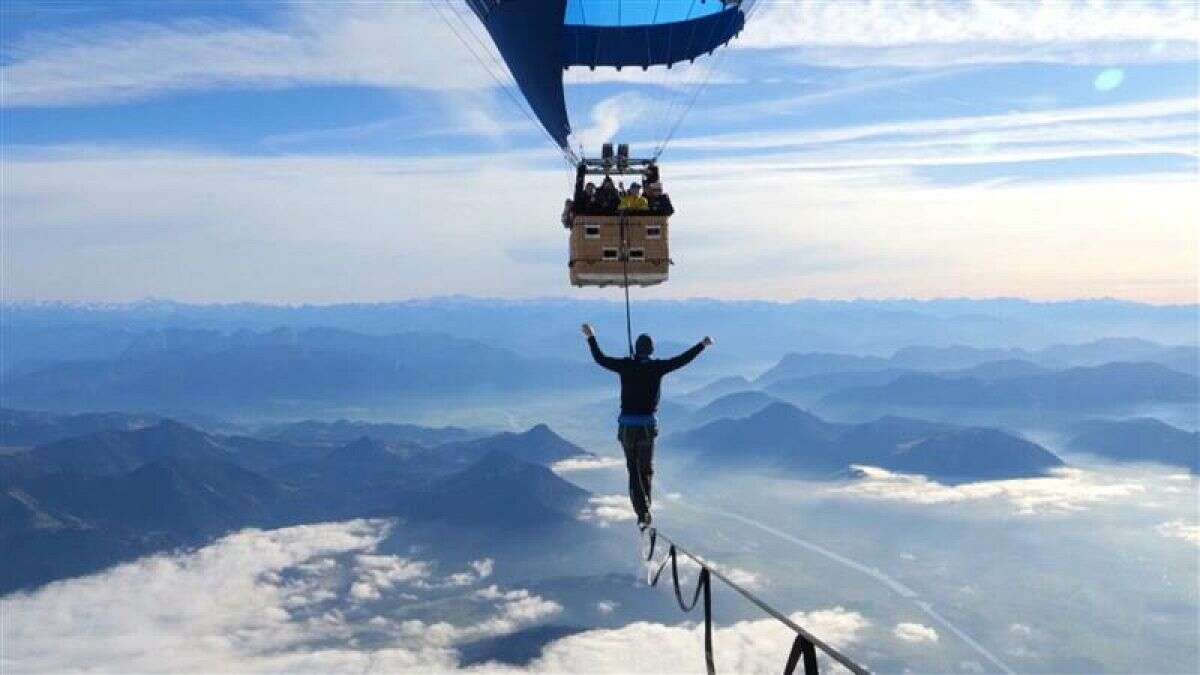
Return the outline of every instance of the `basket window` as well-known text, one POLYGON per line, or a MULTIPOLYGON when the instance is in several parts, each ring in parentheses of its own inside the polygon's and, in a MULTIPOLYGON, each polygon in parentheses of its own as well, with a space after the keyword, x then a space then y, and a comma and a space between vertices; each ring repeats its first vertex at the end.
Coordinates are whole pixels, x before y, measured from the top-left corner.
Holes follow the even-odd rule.
POLYGON ((586 225, 584 229, 584 237, 588 239, 596 239, 600 237, 600 225, 586 225))
POLYGON ((645 235, 647 239, 660 239, 662 234, 662 230, 661 226, 655 225, 651 226, 646 226, 645 235))
POLYGON ((645 258, 645 253, 643 249, 629 249, 629 259, 632 261, 643 261, 645 258))
POLYGON ((618 260, 618 250, 615 248, 605 248, 602 252, 602 256, 604 260, 618 260))

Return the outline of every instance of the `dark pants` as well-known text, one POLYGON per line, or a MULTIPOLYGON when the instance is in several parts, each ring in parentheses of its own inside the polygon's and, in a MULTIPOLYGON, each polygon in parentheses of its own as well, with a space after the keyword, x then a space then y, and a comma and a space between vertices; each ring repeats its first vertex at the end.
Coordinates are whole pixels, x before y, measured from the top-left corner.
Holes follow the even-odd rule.
POLYGON ((656 426, 618 426, 618 438, 624 450, 629 474, 629 489, 632 505, 640 521, 644 519, 651 506, 651 484, 653 473, 653 462, 654 440, 657 435, 656 426))

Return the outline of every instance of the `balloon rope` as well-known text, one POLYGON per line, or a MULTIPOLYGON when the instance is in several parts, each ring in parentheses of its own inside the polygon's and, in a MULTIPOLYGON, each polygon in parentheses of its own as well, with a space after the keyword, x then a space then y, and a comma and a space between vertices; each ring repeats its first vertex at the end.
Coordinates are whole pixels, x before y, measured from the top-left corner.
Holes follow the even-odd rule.
POLYGON ((622 245, 622 256, 624 283, 625 310, 627 329, 627 337, 629 352, 631 358, 635 355, 632 337, 629 283, 628 262, 628 255, 627 216, 622 216, 621 220, 620 233, 622 245))

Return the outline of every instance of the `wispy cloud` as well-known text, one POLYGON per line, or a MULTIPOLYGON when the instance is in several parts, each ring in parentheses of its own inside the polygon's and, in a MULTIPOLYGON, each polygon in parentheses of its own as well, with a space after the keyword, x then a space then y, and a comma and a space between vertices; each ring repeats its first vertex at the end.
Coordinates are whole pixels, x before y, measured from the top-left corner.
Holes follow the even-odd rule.
POLYGON ((587 506, 582 509, 578 516, 580 520, 597 523, 602 527, 607 527, 611 523, 632 522, 636 517, 628 497, 621 495, 600 495, 590 497, 587 506))
POLYGON ((901 622, 894 627, 892 633, 895 638, 904 642, 913 643, 937 643, 939 640, 939 636, 936 630, 928 626, 919 623, 901 622))
MULTIPOLYGON (((316 85, 345 85, 444 90, 492 88, 509 77, 482 28, 462 3, 444 5, 440 13, 425 3, 287 3, 271 21, 196 19, 110 22, 23 33, 4 48, 5 106, 62 106, 139 100, 172 92, 231 88, 276 88, 316 85), (480 65, 458 36, 467 41, 486 65, 480 65)), ((962 64, 1009 62, 1131 63, 1192 60, 1196 55, 1194 36, 1200 27, 1189 3, 1121 1, 1011 2, 921 2, 883 3, 862 1, 845 2, 765 3, 734 48, 775 49, 781 58, 841 68, 869 66, 940 68, 962 64)), ((686 86, 713 65, 705 61, 697 66, 655 70, 654 75, 608 69, 567 73, 572 83, 626 81, 671 88, 686 86)), ((723 69, 711 82, 740 82, 736 74, 723 69)))
MULTIPOLYGON (((513 194, 514 185, 530 195, 564 195, 567 182, 549 152, 512 152, 483 155, 384 157, 347 155, 246 157, 204 152, 109 146, 9 148, 2 204, 8 254, 5 280, 10 298, 127 299, 163 294, 187 300, 240 299, 287 301, 381 300, 454 292, 488 295, 542 295, 563 287, 560 267, 508 255, 517 241, 565 247, 554 213, 532 219, 527 209, 496 209, 496 195, 513 194)), ((1041 298, 1104 296, 1194 302, 1196 281, 1195 240, 1194 176, 1184 172, 943 185, 923 179, 893 157, 892 166, 866 166, 883 155, 824 146, 801 152, 747 156, 736 161, 702 157, 676 160, 663 174, 684 223, 677 231, 679 273, 670 284, 647 291, 648 297, 877 297, 882 293, 925 297, 943 295, 950 286, 967 295, 1024 295, 1041 298), (1004 249, 981 264, 980 253, 1004 249)), ((987 151, 922 149, 928 166, 987 151)), ((1014 152, 1058 155, 1059 150, 1036 144, 1014 152)))
POLYGON ((906 502, 928 505, 997 500, 1009 503, 1019 514, 1030 515, 1047 512, 1084 510, 1095 504, 1131 499, 1146 493, 1147 487, 1141 482, 1113 478, 1097 473, 1074 468, 1056 469, 1052 477, 976 482, 953 486, 944 485, 919 475, 900 474, 873 467, 856 467, 862 478, 846 485, 830 489, 831 493, 870 499, 906 502))
POLYGON ((139 100, 169 92, 218 89, 232 87, 276 88, 309 85, 352 85, 433 89, 493 87, 488 75, 466 50, 458 47, 454 35, 425 3, 296 3, 284 6, 281 16, 269 26, 232 20, 193 19, 156 22, 126 21, 27 33, 4 49, 7 64, 1 69, 5 85, 4 106, 59 106, 139 100))
POLYGON ((1184 61, 1196 58, 1195 36, 1200 28, 1191 3, 1131 0, 1067 0, 1049 3, 1032 0, 948 2, 929 0, 906 2, 872 2, 868 0, 852 0, 845 2, 767 2, 739 43, 745 47, 783 49, 797 61, 841 68, 881 65, 892 67, 942 68, 957 64, 1034 62, 1101 63, 1184 61))
POLYGON ((1181 519, 1177 519, 1159 524, 1155 529, 1160 535, 1169 538, 1180 539, 1200 546, 1200 525, 1194 524, 1190 524, 1181 519))
POLYGON ((585 457, 567 459, 554 463, 552 469, 557 473, 567 473, 575 471, 602 470, 625 468, 625 460, 613 457, 598 456, 594 457, 584 456, 585 457))
MULTIPOLYGON (((769 151, 776 153, 803 148, 833 150, 839 153, 861 151, 862 147, 852 144, 871 143, 878 164, 890 156, 900 155, 900 164, 913 149, 923 147, 942 148, 944 163, 961 161, 964 157, 951 155, 954 145, 970 149, 976 163, 997 161, 992 154, 1006 146, 1039 144, 1051 148, 1074 148, 1080 151, 1097 150, 1105 142, 1124 146, 1127 153, 1159 152, 1180 154, 1193 157, 1197 156, 1195 117, 1200 110, 1200 102, 1193 98, 1174 98, 1121 104, 1040 110, 1016 110, 1003 114, 943 117, 825 128, 786 129, 744 133, 715 134, 675 140, 672 148, 702 151, 769 151), (1155 147, 1154 142, 1171 139, 1173 144, 1155 147), (1082 141, 1086 144, 1071 146, 1067 144, 1082 141)), ((760 105, 775 107, 778 101, 765 101, 760 105)))

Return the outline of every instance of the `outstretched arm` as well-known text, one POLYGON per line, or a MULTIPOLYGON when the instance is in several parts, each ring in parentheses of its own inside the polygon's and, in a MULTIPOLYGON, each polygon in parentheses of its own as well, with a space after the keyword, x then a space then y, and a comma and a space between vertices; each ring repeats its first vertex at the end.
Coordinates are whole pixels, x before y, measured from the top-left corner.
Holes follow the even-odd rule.
POLYGON ((691 348, 677 356, 661 362, 664 375, 687 365, 699 355, 705 348, 713 343, 712 339, 706 336, 703 340, 691 348))
POLYGON ((619 360, 605 355, 601 350, 596 339, 594 331, 589 324, 583 324, 582 331, 587 338, 588 345, 592 356, 598 365, 609 370, 618 371, 619 367, 619 360))

